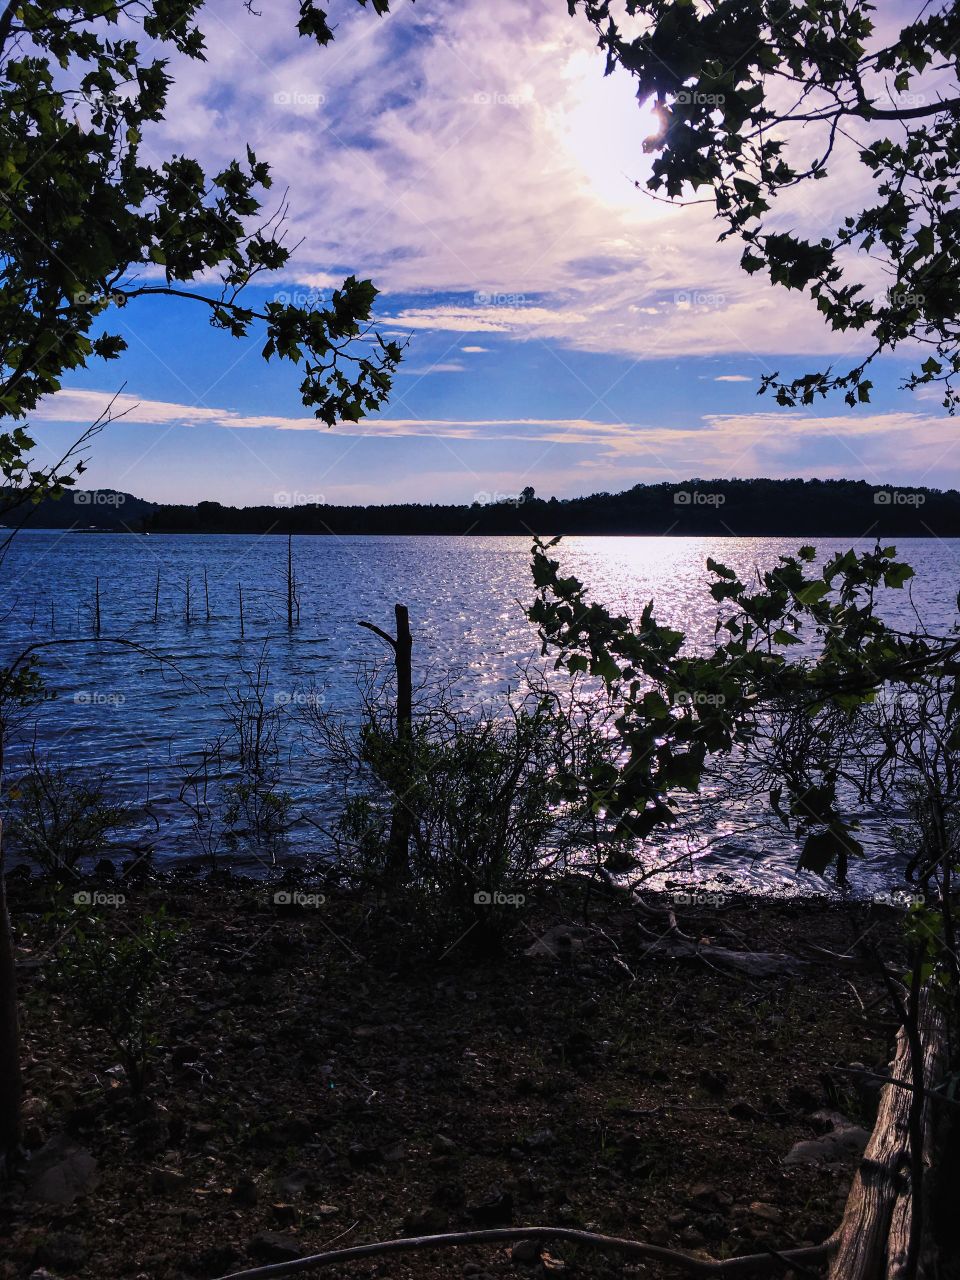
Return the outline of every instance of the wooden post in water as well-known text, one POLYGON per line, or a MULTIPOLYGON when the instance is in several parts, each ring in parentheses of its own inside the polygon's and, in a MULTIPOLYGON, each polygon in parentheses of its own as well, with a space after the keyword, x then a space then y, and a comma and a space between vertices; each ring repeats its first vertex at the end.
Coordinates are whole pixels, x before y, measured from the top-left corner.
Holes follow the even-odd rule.
POLYGON ((207 569, 205 565, 203 578, 204 584, 205 606, 206 620, 209 624, 210 618, 210 608, 207 569))
POLYGON ((241 639, 244 637, 244 620, 243 603, 242 584, 238 582, 239 606, 240 630, 241 639))
POLYGON ((154 612, 153 621, 156 626, 158 624, 159 616, 160 575, 160 570, 158 567, 157 571, 155 589, 154 612))
MULTIPOLYGON (((407 606, 397 603, 395 607, 396 639, 370 622, 360 621, 360 625, 372 631, 392 647, 394 654, 397 686, 396 731, 398 745, 405 764, 409 762, 409 743, 412 736, 412 637, 407 606)), ((413 815, 404 793, 403 770, 401 770, 400 792, 394 796, 388 845, 388 877, 395 882, 402 882, 409 875, 409 848, 413 815)))
POLYGON ((101 615, 100 600, 99 577, 95 578, 95 611, 94 626, 95 634, 99 637, 101 629, 101 615))
POLYGON ((293 625, 293 604, 294 594, 293 575, 292 552, 292 530, 288 535, 287 560, 287 621, 288 629, 292 629, 293 625))

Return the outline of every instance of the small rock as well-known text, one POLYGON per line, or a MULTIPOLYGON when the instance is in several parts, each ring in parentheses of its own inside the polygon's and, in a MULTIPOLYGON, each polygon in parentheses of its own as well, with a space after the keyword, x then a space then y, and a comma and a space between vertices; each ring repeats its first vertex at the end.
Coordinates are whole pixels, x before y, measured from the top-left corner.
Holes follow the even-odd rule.
POLYGON ((536 1132, 526 1139, 524 1145, 527 1150, 534 1151, 544 1150, 554 1145, 556 1140, 554 1134, 549 1128, 545 1128, 536 1132))
POLYGON ((513 1215, 513 1199, 509 1192, 499 1192, 494 1190, 486 1200, 466 1209, 466 1213, 472 1218, 477 1225, 490 1227, 511 1225, 513 1215))
POLYGON ((31 1159, 27 1167, 26 1176, 31 1195, 35 1198, 53 1204, 66 1205, 95 1188, 99 1179, 97 1161, 89 1152, 74 1143, 64 1135, 57 1135, 49 1140, 31 1159))
POLYGON ((436 1134, 432 1141, 432 1149, 436 1154, 451 1155, 457 1151, 457 1144, 451 1139, 441 1134, 436 1134))
POLYGON ((322 1218, 330 1218, 336 1216, 340 1211, 339 1207, 329 1204, 320 1204, 313 1207, 313 1213, 322 1218))
POLYGON ((277 1180, 277 1187, 284 1199, 295 1199, 302 1195, 313 1180, 313 1176, 308 1169, 297 1169, 277 1180))
POLYGON ((754 1106, 744 1099, 737 1099, 728 1109, 728 1114, 737 1119, 755 1121, 762 1119, 762 1113, 754 1106))
POLYGON ((851 1127, 825 1134, 823 1137, 799 1142, 795 1144, 784 1158, 783 1163, 789 1166, 796 1165, 837 1162, 862 1155, 871 1136, 867 1130, 858 1126, 851 1127))
POLYGON ((272 1232, 261 1232, 253 1238, 248 1247, 249 1255, 259 1261, 267 1263, 295 1260, 305 1255, 303 1249, 297 1240, 288 1235, 272 1232))
POLYGON ((382 1160, 382 1153, 379 1147, 366 1146, 359 1143, 354 1143, 349 1146, 348 1155, 349 1162, 356 1167, 366 1167, 382 1160))
POLYGON ((151 1172, 151 1185, 153 1190, 161 1194, 180 1190, 188 1184, 189 1180, 187 1176, 181 1172, 170 1168, 161 1168, 151 1172))
POLYGON ((749 1205, 748 1210, 751 1215, 764 1221, 773 1224, 779 1224, 783 1219, 783 1212, 775 1206, 764 1202, 756 1201, 749 1205))
POLYGON ((449 1225, 449 1218, 447 1214, 437 1207, 431 1207, 419 1213, 410 1214, 405 1217, 403 1224, 404 1231, 408 1234, 416 1236, 440 1234, 446 1231, 449 1225))
POLYGON ((705 1069, 700 1072, 698 1079, 701 1086, 709 1093, 715 1096, 719 1096, 726 1090, 728 1082, 727 1072, 705 1069))
POLYGON ((89 1251, 83 1237, 71 1232, 61 1232, 50 1235, 37 1246, 34 1260, 39 1265, 52 1267, 55 1271, 76 1272, 83 1267, 87 1259, 89 1251))
POLYGON ((255 1207, 258 1201, 258 1189, 254 1180, 248 1175, 242 1175, 235 1183, 230 1193, 231 1200, 240 1207, 249 1208, 255 1207))
POLYGON ((511 1260, 515 1263, 532 1266, 539 1262, 542 1250, 541 1242, 535 1238, 521 1240, 514 1244, 511 1250, 511 1260))

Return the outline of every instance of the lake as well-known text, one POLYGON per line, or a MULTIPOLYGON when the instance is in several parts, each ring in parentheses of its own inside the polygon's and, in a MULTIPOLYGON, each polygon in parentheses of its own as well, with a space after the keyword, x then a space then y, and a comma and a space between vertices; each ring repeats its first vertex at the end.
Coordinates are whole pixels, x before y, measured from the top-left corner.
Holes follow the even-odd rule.
MULTIPOLYGON (((347 712, 357 708, 357 664, 384 656, 384 644, 356 623, 362 618, 392 632, 395 601, 409 605, 416 675, 457 673, 459 695, 470 704, 495 701, 516 678, 518 667, 539 653, 537 638, 522 610, 533 599, 529 539, 508 537, 296 537, 292 543, 301 621, 291 632, 286 625, 286 537, 92 534, 31 530, 14 539, 0 573, 3 655, 8 659, 28 644, 58 640, 40 651, 43 675, 57 696, 38 711, 37 745, 58 761, 105 772, 115 793, 138 806, 149 796, 150 811, 133 833, 154 845, 159 860, 192 855, 189 821, 176 799, 186 760, 194 759, 224 722, 223 700, 244 666, 250 669, 264 653, 269 667, 270 701, 294 707, 310 697, 347 712), (98 579, 102 640, 93 636, 98 579), (104 642, 107 637, 124 639, 151 652, 104 642), (240 634, 240 591, 243 595, 244 635, 240 634)), ((687 631, 694 643, 710 643, 715 613, 705 590, 707 556, 745 573, 794 551, 803 539, 764 538, 570 537, 554 553, 608 606, 635 615, 653 597, 661 620, 687 631)), ((751 835, 742 819, 731 815, 708 853, 696 852, 685 876, 739 887, 811 892, 823 889, 822 880, 793 870, 798 851, 787 839, 751 835)), ((960 540, 903 539, 899 554, 916 568, 911 600, 932 630, 953 626, 960 578, 960 540)), ((883 831, 872 830, 870 863, 852 868, 853 884, 861 894, 888 880, 892 869, 883 831)), ((291 746, 291 780, 297 801, 329 808, 322 779, 305 775, 291 746)), ((289 836, 287 856, 319 853, 316 830, 304 823, 289 836)), ((916 621, 907 591, 893 594, 886 615, 907 627, 916 621)), ((848 539, 814 540, 822 557, 851 545, 848 539)), ((25 747, 22 742, 11 753, 12 768, 25 747)))

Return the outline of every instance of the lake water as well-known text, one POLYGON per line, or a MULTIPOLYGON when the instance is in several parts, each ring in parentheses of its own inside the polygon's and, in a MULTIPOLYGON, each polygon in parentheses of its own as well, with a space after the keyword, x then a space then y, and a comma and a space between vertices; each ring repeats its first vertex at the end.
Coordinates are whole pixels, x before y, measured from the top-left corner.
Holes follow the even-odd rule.
MULTIPOLYGON (((355 709, 357 663, 384 656, 384 644, 356 623, 362 618, 392 632, 395 601, 409 605, 417 674, 458 672, 460 693, 469 703, 494 701, 515 678, 518 666, 539 654, 537 638, 523 611, 533 597, 528 538, 304 537, 293 539, 301 622, 290 632, 286 626, 286 539, 278 536, 143 536, 29 531, 14 539, 0 573, 0 644, 5 658, 37 642, 45 680, 58 696, 38 709, 37 745, 63 763, 104 771, 116 793, 137 806, 149 795, 151 815, 133 833, 154 845, 159 859, 192 855, 188 817, 176 800, 184 759, 194 758, 223 724, 225 694, 265 651, 270 673, 270 701, 293 706, 318 693, 328 707, 355 709), (102 640, 94 638, 94 603, 98 578, 102 640), (164 660, 104 640, 108 637, 130 640, 164 660), (240 636, 239 589, 243 588, 244 636, 240 636)), ((634 616, 653 597, 660 619, 686 631, 694 643, 710 643, 714 612, 706 590, 705 560, 712 556, 744 574, 796 550, 801 538, 569 538, 557 550, 565 569, 588 583, 595 598, 634 616)), ((811 892, 823 889, 819 878, 793 873, 797 849, 782 838, 753 835, 732 816, 709 852, 695 857, 684 877, 721 877, 720 884, 811 892)), ((902 540, 899 554, 916 568, 912 600, 931 629, 953 625, 960 578, 960 540, 902 540)), ((851 869, 855 886, 862 893, 890 878, 891 866, 883 831, 872 831, 870 863, 851 869)), ((323 779, 305 777, 294 768, 296 798, 324 808, 323 779)), ((287 856, 321 852, 315 828, 304 825, 290 835, 287 856)), ((893 618, 909 627, 915 619, 905 591, 892 600, 893 618)), ((816 543, 822 557, 851 544, 824 538, 816 543)))

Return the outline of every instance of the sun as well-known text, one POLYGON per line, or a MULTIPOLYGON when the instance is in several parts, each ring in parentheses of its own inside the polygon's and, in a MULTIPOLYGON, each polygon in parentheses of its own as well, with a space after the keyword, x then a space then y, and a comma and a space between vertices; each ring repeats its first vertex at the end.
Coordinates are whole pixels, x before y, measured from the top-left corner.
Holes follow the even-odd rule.
POLYGON ((647 206, 634 187, 635 182, 645 183, 651 168, 651 156, 644 152, 643 141, 661 132, 662 122, 656 113, 652 100, 641 105, 637 100, 635 80, 618 68, 608 77, 602 75, 602 64, 594 51, 579 50, 571 55, 564 70, 567 91, 554 120, 558 139, 590 189, 603 204, 641 211, 647 206))

